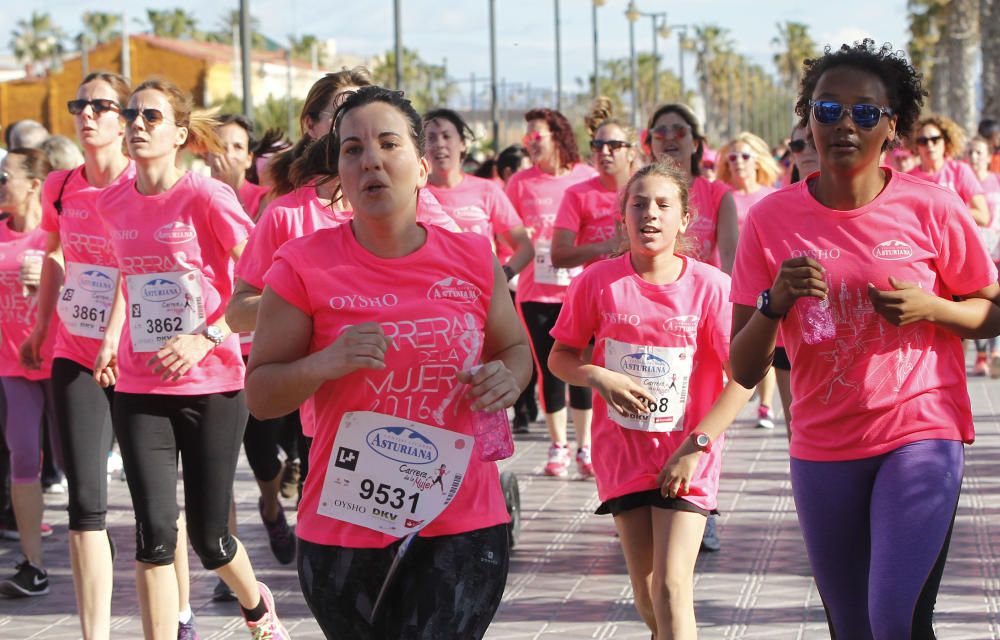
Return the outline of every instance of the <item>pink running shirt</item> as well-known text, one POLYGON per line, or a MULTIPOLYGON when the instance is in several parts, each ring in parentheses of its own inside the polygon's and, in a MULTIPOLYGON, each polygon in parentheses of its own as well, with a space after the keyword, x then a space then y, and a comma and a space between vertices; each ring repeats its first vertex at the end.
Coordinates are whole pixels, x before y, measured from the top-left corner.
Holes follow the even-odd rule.
MULTIPOLYGON (((97 212, 96 201, 105 188, 94 187, 87 182, 82 166, 70 171, 52 171, 47 178, 42 191, 43 218, 40 225, 46 232, 59 234, 65 263, 76 263, 82 271, 93 271, 84 265, 102 267, 100 273, 113 273, 106 270, 118 268, 107 230, 97 212), (62 214, 56 211, 54 204, 57 198, 61 200, 62 214)), ((56 322, 51 329, 58 327, 53 357, 69 359, 87 368, 92 367, 101 343, 100 339, 72 334, 62 322, 56 322)), ((107 188, 133 181, 135 176, 134 163, 130 162, 127 167, 107 188)), ((68 292, 65 288, 60 295, 64 298, 68 292)), ((107 284, 115 284, 112 278, 107 284)), ((102 282, 105 277, 98 276, 102 282)))
MULTIPOLYGON (((456 382, 455 373, 480 362, 485 324, 494 283, 493 258, 487 240, 476 234, 452 234, 426 224, 427 242, 411 255, 395 259, 378 258, 358 244, 348 224, 290 241, 279 250, 265 279, 270 289, 313 319, 310 353, 328 347, 348 326, 377 320, 392 342, 382 370, 363 369, 322 385, 313 396, 317 426, 310 452, 310 466, 298 514, 297 535, 313 543, 359 548, 382 548, 395 541, 394 537, 316 513, 336 434, 345 412, 373 411, 471 435, 471 411, 461 395, 466 388, 456 382)), ((496 463, 483 463, 473 454, 464 480, 453 501, 420 535, 432 536, 449 535, 505 523, 508 519, 496 463)))
MULTIPOLYGON (((668 459, 699 424, 722 392, 724 364, 729 358, 731 307, 728 301, 731 278, 717 269, 686 257, 682 275, 674 283, 663 285, 649 283, 638 276, 627 253, 619 257, 601 261, 588 268, 570 285, 563 308, 551 334, 557 341, 582 350, 595 337, 593 364, 610 367, 605 358, 609 340, 645 347, 687 348, 693 364, 681 430, 655 433, 624 428, 609 418, 607 404, 599 393, 593 392, 593 460, 599 497, 603 501, 628 494, 658 488, 656 477, 668 459)), ((702 456, 689 492, 683 498, 703 509, 716 509, 724 435, 714 443, 711 453, 702 456)))
POLYGON ((462 181, 454 187, 448 188, 435 186, 428 183, 426 190, 437 199, 443 209, 456 223, 463 232, 474 232, 493 240, 494 235, 501 235, 522 225, 521 219, 503 191, 502 185, 497 185, 495 181, 464 174, 462 181))
POLYGON ((983 188, 975 174, 967 164, 951 159, 945 161, 940 169, 934 173, 924 172, 919 165, 910 170, 909 174, 946 188, 958 194, 965 203, 969 204, 974 196, 983 194, 983 188))
POLYGON ((804 343, 800 321, 801 299, 781 323, 781 333, 791 364, 794 428, 790 451, 795 458, 817 461, 853 460, 876 456, 918 440, 937 439, 973 441, 974 434, 961 339, 951 332, 924 321, 897 328, 875 313, 866 293, 869 281, 882 290, 890 289, 888 276, 920 285, 927 291, 943 297, 972 293, 997 281, 997 269, 986 253, 966 207, 953 192, 909 175, 884 170, 892 175, 883 191, 870 203, 851 212, 825 208, 810 195, 806 180, 782 189, 753 208, 740 242, 734 269, 732 302, 754 308, 758 294, 771 286, 783 260, 804 255, 812 257, 825 267, 831 313, 836 324, 836 337, 813 345, 804 343))
MULTIPOLYGON (((600 179, 596 176, 586 181, 576 184, 566 189, 554 223, 554 227, 568 230, 576 234, 576 245, 587 245, 606 241, 617 234, 617 226, 621 216, 618 201, 618 191, 606 189, 600 179)), ((587 262, 585 267, 604 258, 599 257, 587 262)))
POLYGON ((556 177, 543 172, 537 167, 519 171, 512 176, 507 186, 506 192, 528 231, 535 248, 535 259, 519 274, 517 296, 518 302, 534 302, 561 303, 565 294, 566 285, 550 284, 536 282, 536 263, 544 262, 550 265, 552 233, 557 213, 565 191, 570 187, 597 175, 596 169, 584 164, 576 164, 568 174, 556 177))
POLYGON ((716 267, 721 267, 721 261, 717 247, 718 217, 719 208, 724 195, 732 189, 721 181, 709 181, 701 176, 693 178, 689 191, 689 209, 691 213, 691 220, 684 234, 693 241, 694 248, 693 257, 716 267))
POLYGON ((42 365, 40 370, 28 370, 21 366, 19 360, 20 346, 29 335, 36 323, 37 303, 37 291, 26 292, 19 279, 22 262, 26 253, 33 252, 39 260, 44 256, 48 233, 39 226, 28 232, 18 232, 11 229, 6 219, 0 223, 0 306, 0 376, 15 376, 37 381, 50 378, 51 373, 53 349, 58 329, 58 318, 53 318, 51 328, 41 350, 42 365))
POLYGON ((775 192, 777 189, 766 186, 761 186, 758 190, 752 193, 744 194, 734 189, 732 193, 736 207, 739 229, 741 233, 747 216, 751 207, 768 195, 775 192))
POLYGON ((189 171, 167 192, 149 196, 138 193, 134 179, 105 189, 98 198, 97 208, 108 229, 121 272, 127 315, 118 353, 121 376, 115 390, 123 392, 174 395, 201 395, 242 389, 245 369, 241 356, 238 336, 233 334, 176 382, 163 382, 145 363, 155 354, 134 350, 131 323, 142 304, 178 300, 183 291, 176 281, 189 280, 201 289, 200 296, 185 293, 185 309, 202 303, 208 325, 223 315, 233 290, 231 250, 246 240, 253 225, 230 187, 209 177, 189 171), (141 285, 143 299, 133 299, 129 292, 129 276, 136 276, 130 281, 141 285))
POLYGON ((245 180, 238 193, 238 197, 245 211, 253 221, 258 217, 261 202, 264 197, 270 190, 268 187, 258 185, 245 180))

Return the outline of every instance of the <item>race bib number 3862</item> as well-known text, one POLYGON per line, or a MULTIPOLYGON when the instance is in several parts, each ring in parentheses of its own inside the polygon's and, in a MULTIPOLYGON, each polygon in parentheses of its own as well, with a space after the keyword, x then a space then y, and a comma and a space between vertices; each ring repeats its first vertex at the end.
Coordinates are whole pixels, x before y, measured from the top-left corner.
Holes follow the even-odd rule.
POLYGON ((607 338, 605 344, 605 368, 626 375, 645 388, 654 400, 647 402, 648 413, 623 415, 608 406, 608 418, 625 428, 653 432, 681 431, 692 367, 693 347, 662 347, 635 345, 607 338))
POLYGON ((129 324, 133 348, 137 352, 157 352, 172 336, 199 332, 205 328, 206 318, 200 273, 196 271, 130 275, 126 277, 129 306, 129 324))
POLYGON ((317 510, 322 515, 399 537, 419 531, 439 516, 455 497, 464 478, 474 442, 473 438, 456 432, 374 412, 349 412, 342 419, 333 446, 317 510))

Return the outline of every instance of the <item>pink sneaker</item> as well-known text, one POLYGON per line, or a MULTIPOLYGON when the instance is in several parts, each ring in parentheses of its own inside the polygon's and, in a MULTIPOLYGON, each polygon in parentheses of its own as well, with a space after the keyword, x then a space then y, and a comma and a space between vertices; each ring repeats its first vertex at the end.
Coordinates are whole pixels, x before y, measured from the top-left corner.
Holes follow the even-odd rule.
POLYGON ((545 475, 559 477, 564 477, 568 475, 568 469, 570 462, 569 446, 565 445, 551 444, 548 455, 548 462, 544 469, 545 475))
POLYGON ((973 376, 986 376, 990 374, 990 367, 986 355, 978 355, 973 368, 973 376))
POLYGON ((594 477, 594 470, 592 462, 591 449, 589 445, 578 449, 576 456, 576 462, 578 471, 581 476, 585 478, 590 478, 594 477))
POLYGON ((758 409, 756 428, 763 429, 775 429, 774 419, 774 415, 768 406, 761 404, 758 409))
POLYGON ((277 617, 273 597, 269 589, 264 583, 258 582, 259 593, 267 611, 260 620, 253 622, 245 620, 247 626, 251 633, 252 640, 290 640, 290 635, 284 626, 277 617))

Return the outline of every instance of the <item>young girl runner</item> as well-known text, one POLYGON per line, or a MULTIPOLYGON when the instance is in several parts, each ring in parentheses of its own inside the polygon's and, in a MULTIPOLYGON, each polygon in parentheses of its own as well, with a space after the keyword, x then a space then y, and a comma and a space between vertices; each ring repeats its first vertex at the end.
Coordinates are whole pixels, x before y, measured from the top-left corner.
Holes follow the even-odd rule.
POLYGON ((266 585, 257 582, 245 549, 227 530, 234 475, 247 414, 242 397, 244 367, 238 341, 222 317, 233 288, 231 267, 240 254, 252 224, 230 188, 219 181, 177 168, 177 153, 188 144, 220 151, 213 118, 192 111, 192 99, 167 81, 150 80, 135 88, 122 114, 126 122, 126 143, 136 166, 136 180, 109 187, 98 198, 97 209, 108 228, 119 269, 126 321, 116 357, 108 337, 102 344, 93 374, 104 384, 118 377, 112 419, 121 448, 137 522, 136 577, 145 637, 176 638, 178 593, 173 570, 177 512, 176 489, 178 456, 183 458, 185 509, 192 545, 206 569, 214 570, 236 594, 247 626, 256 637, 287 638, 266 585))
POLYGON ((289 413, 312 395, 316 411, 316 433, 298 518, 300 584, 306 601, 327 637, 366 640, 418 637, 466 640, 482 638, 501 599, 508 567, 507 515, 495 463, 480 460, 471 436, 476 415, 505 409, 513 403, 530 376, 530 353, 507 292, 506 280, 486 238, 472 233, 456 234, 416 221, 417 193, 427 178, 419 116, 400 93, 367 86, 347 99, 336 115, 324 173, 336 177, 355 210, 352 222, 291 241, 281 248, 268 272, 247 379, 248 405, 260 419, 289 413), (387 581, 397 553, 401 559, 394 582, 387 581))
POLYGON ((748 387, 758 383, 770 364, 779 324, 792 367, 794 433, 790 445, 792 485, 798 518, 815 580, 837 639, 933 638, 932 612, 944 566, 963 475, 964 445, 974 438, 961 339, 991 337, 1000 333, 998 271, 985 251, 965 203, 950 190, 881 166, 880 156, 898 137, 911 135, 925 95, 918 74, 889 43, 880 48, 866 40, 806 62, 796 113, 810 126, 820 162, 820 172, 769 197, 752 209, 741 240, 734 276, 733 378, 748 387))
MULTIPOLYGON (((989 224, 978 228, 987 250, 994 263, 1000 263, 1000 174, 990 171, 989 166, 991 154, 989 140, 977 136, 970 141, 966 151, 969 165, 982 187, 990 215, 989 224)), ((977 358, 972 371, 978 375, 991 374, 995 377, 1000 376, 1000 355, 996 350, 996 339, 976 340, 977 358)))
POLYGON ((637 608, 656 639, 692 639, 697 636, 693 599, 693 572, 708 514, 715 510, 725 432, 752 393, 731 380, 723 387, 723 374, 728 358, 730 321, 728 276, 717 269, 677 253, 681 235, 689 223, 687 178, 673 163, 658 163, 641 168, 628 182, 622 200, 621 215, 630 250, 624 255, 591 265, 570 287, 565 304, 552 334, 556 341, 549 362, 552 372, 571 384, 594 388, 594 464, 599 497, 603 502, 596 513, 612 514, 621 539, 637 608), (591 339, 596 341, 591 365, 580 358, 591 339))

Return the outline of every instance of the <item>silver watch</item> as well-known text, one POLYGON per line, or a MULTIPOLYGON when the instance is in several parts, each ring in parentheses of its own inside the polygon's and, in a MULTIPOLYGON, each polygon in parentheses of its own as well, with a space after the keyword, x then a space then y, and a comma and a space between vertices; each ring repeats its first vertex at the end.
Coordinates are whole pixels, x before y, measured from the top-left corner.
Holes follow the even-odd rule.
POLYGON ((225 341, 225 335, 222 329, 214 325, 208 325, 203 333, 204 336, 213 342, 216 347, 220 346, 225 341))

